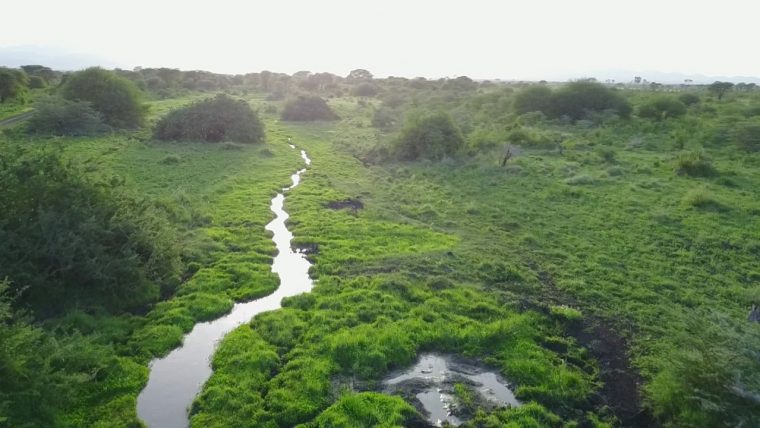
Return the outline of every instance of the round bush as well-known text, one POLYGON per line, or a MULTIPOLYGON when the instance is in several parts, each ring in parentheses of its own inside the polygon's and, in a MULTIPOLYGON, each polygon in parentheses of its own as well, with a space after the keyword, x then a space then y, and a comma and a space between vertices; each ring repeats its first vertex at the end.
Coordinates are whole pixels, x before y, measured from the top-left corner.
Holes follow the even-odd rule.
POLYGON ((141 103, 141 95, 139 90, 133 82, 112 72, 99 68, 91 68, 75 73, 68 78, 62 89, 63 98, 74 101, 85 101, 90 103, 93 109, 100 113, 107 124, 116 128, 135 128, 141 126, 144 120, 144 109, 141 103))
POLYGON ((544 85, 535 85, 522 90, 516 96, 514 102, 514 108, 517 113, 541 112, 545 113, 548 112, 551 104, 552 92, 550 88, 544 85))
POLYGON ((583 119, 589 112, 600 112, 608 110, 613 111, 621 117, 628 117, 632 110, 630 104, 618 92, 598 83, 587 81, 577 81, 568 84, 555 91, 551 99, 551 105, 546 113, 550 116, 557 117, 567 116, 573 120, 583 119))
POLYGON ((330 120, 336 120, 340 118, 337 115, 327 104, 324 99, 317 96, 300 96, 296 99, 293 99, 286 103, 281 115, 281 119, 287 121, 307 121, 330 120))
POLYGON ((639 117, 659 120, 663 120, 680 117, 686 113, 687 109, 686 105, 682 102, 674 98, 666 96, 662 96, 651 100, 646 103, 639 106, 638 113, 639 117))
POLYGON ((420 115, 410 117, 395 144, 395 152, 397 157, 402 160, 415 160, 423 158, 439 160, 446 156, 454 155, 464 147, 465 142, 461 132, 448 114, 439 112, 430 114, 420 115))
POLYGON ((0 188, 7 189, 3 194, 4 206, 0 214, 0 278, 8 278, 19 293, 21 302, 30 305, 38 314, 56 314, 71 306, 85 307, 98 306, 113 310, 131 310, 141 308, 171 291, 176 286, 179 272, 179 254, 176 237, 163 212, 148 201, 136 199, 125 193, 116 182, 96 183, 87 179, 82 171, 67 164, 59 155, 16 150, 7 151, 0 165, 0 188))
POLYGON ((243 143, 256 143, 263 142, 265 137, 263 124, 257 115, 245 101, 234 99, 221 93, 215 97, 196 102, 186 107, 172 111, 158 121, 154 130, 154 138, 165 141, 197 141, 212 142, 231 141, 243 143))

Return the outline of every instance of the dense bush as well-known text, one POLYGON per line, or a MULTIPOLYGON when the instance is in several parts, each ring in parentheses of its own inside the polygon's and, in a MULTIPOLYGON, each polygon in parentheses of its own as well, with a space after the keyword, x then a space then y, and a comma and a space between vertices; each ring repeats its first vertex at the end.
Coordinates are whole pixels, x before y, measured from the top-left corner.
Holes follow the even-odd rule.
POLYGON ((378 87, 373 84, 368 82, 364 82, 359 84, 353 88, 351 92, 353 96, 364 97, 374 97, 378 92, 378 87))
POLYGON ((69 76, 62 90, 62 94, 64 98, 74 101, 85 101, 91 103, 93 109, 102 114, 104 120, 107 124, 116 128, 134 128, 142 125, 144 118, 144 109, 141 103, 140 91, 133 82, 112 72, 99 68, 90 68, 69 76))
POLYGON ((28 304, 40 314, 58 313, 70 305, 105 307, 112 310, 136 309, 156 300, 161 292, 167 293, 175 286, 179 260, 175 238, 164 217, 164 213, 149 203, 131 198, 119 189, 117 180, 107 183, 92 183, 77 168, 63 163, 59 156, 51 153, 26 152, 20 149, 6 150, 0 162, 0 186, 3 190, 3 208, 0 215, 0 278, 9 278, 24 304, 28 304))
POLYGON ((76 136, 93 135, 109 129, 102 121, 102 116, 90 107, 90 103, 82 101, 71 101, 56 97, 45 97, 36 102, 34 113, 27 123, 27 128, 30 133, 64 136, 76 136))
POLYGON ((671 118, 675 118, 683 116, 686 112, 687 108, 685 104, 677 99, 667 96, 659 96, 639 106, 638 113, 638 117, 647 118, 658 120, 663 120, 671 118))
POLYGON ((12 69, 4 67, 0 67, 0 103, 4 103, 7 100, 23 97, 28 87, 28 76, 22 70, 12 69))
POLYGON ((697 95, 692 93, 686 92, 678 96, 678 100, 682 102, 684 105, 689 106, 699 103, 700 99, 701 98, 697 95))
POLYGON ((522 90, 515 96, 514 105, 515 111, 519 113, 526 113, 539 111, 546 113, 550 110, 552 99, 552 92, 550 88, 544 85, 535 85, 522 90))
POLYGON ((566 117, 574 121, 590 117, 602 113, 611 112, 621 117, 628 117, 632 110, 630 104, 616 91, 598 83, 584 80, 572 82, 554 91, 543 85, 532 86, 524 89, 516 95, 514 102, 514 108, 517 113, 541 112, 550 117, 557 118, 566 117))
POLYGON ((298 98, 288 101, 283 110, 281 116, 281 120, 292 121, 307 121, 330 120, 336 120, 340 118, 337 115, 327 104, 324 99, 317 96, 299 96, 298 98))
POLYGON ((678 174, 684 174, 695 177, 708 177, 716 174, 716 171, 709 160, 705 156, 702 152, 695 152, 683 153, 677 158, 676 165, 676 170, 678 174))
POLYGON ((734 132, 734 138, 739 148, 749 152, 755 152, 760 151, 760 122, 744 122, 736 125, 734 132))
POLYGON ((587 81, 577 81, 568 84, 555 91, 551 99, 551 105, 547 114, 554 117, 566 116, 574 120, 583 119, 587 114, 595 112, 613 111, 621 117, 628 117, 632 110, 630 104, 616 91, 598 83, 587 81))
POLYGON ((452 156, 464 147, 465 142, 461 132, 447 113, 438 112, 429 114, 414 115, 410 116, 394 146, 394 150, 397 157, 402 160, 414 160, 424 158, 437 160, 447 156, 452 156))
POLYGON ((41 77, 39 76, 30 76, 29 79, 29 88, 34 89, 38 89, 45 88, 47 85, 46 81, 41 77))
POLYGON ((169 141, 202 141, 211 142, 232 141, 244 143, 258 143, 264 141, 264 126, 257 115, 245 101, 234 99, 221 93, 215 97, 196 102, 186 107, 175 110, 163 117, 156 125, 154 131, 154 137, 160 140, 169 141))

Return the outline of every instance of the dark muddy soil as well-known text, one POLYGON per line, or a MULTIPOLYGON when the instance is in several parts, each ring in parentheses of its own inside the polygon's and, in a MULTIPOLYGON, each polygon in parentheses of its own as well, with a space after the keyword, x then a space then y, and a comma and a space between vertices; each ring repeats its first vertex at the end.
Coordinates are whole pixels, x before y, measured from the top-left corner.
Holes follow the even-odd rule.
MULTIPOLYGON (((660 426, 649 411, 642 406, 641 387, 644 379, 635 368, 631 366, 628 352, 629 346, 625 339, 611 328, 600 318, 585 314, 583 322, 568 328, 567 333, 588 350, 599 364, 600 372, 599 376, 603 383, 599 396, 599 404, 608 406, 619 420, 622 427, 645 428, 660 426)), ((567 304, 578 307, 577 302, 557 289, 553 279, 548 272, 539 272, 539 278, 546 288, 543 303, 525 302, 529 308, 548 313, 548 304, 567 304)))

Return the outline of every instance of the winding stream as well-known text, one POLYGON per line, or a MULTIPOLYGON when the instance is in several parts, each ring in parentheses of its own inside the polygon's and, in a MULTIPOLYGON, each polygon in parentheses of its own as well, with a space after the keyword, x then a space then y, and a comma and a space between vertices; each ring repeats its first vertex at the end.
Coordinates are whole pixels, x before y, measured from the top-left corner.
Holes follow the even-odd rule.
MULTIPOLYGON (((190 333, 186 335, 182 345, 163 358, 153 360, 150 364, 150 376, 147 384, 137 398, 137 414, 150 428, 185 428, 189 425, 188 412, 193 401, 212 372, 210 365, 212 356, 219 342, 229 331, 250 320, 259 313, 280 308, 282 298, 310 291, 313 283, 308 274, 310 264, 303 254, 291 248, 292 233, 285 227, 289 215, 283 208, 285 193, 298 185, 305 168, 291 175, 292 185, 283 189, 271 200, 271 209, 275 214, 275 219, 264 227, 271 232, 278 252, 273 261, 272 271, 280 276, 280 286, 275 292, 267 296, 247 302, 235 304, 231 312, 216 320, 196 324, 190 333)), ((305 151, 301 150, 301 156, 307 166, 312 163, 305 151)), ((290 145, 293 150, 297 147, 290 145)))

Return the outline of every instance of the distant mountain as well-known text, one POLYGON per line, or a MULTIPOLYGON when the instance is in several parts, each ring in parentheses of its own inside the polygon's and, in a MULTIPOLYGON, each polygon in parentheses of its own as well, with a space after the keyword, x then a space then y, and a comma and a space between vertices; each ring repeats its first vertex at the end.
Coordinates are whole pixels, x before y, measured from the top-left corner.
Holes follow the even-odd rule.
POLYGON ((117 62, 101 56, 91 54, 72 52, 50 47, 32 46, 13 46, 11 47, 0 47, 0 66, 13 67, 18 67, 22 65, 37 64, 43 65, 56 70, 78 70, 93 66, 100 66, 106 68, 115 68, 124 66, 117 62))
POLYGON ((674 72, 663 72, 651 70, 645 71, 615 70, 603 70, 575 75, 565 74, 556 76, 555 80, 562 81, 592 77, 603 83, 608 80, 613 80, 618 83, 626 83, 633 82, 636 75, 649 82, 654 82, 664 84, 679 84, 684 83, 689 79, 691 84, 707 84, 717 81, 726 81, 736 83, 753 83, 760 84, 760 77, 746 76, 710 76, 702 74, 689 74, 674 72))

